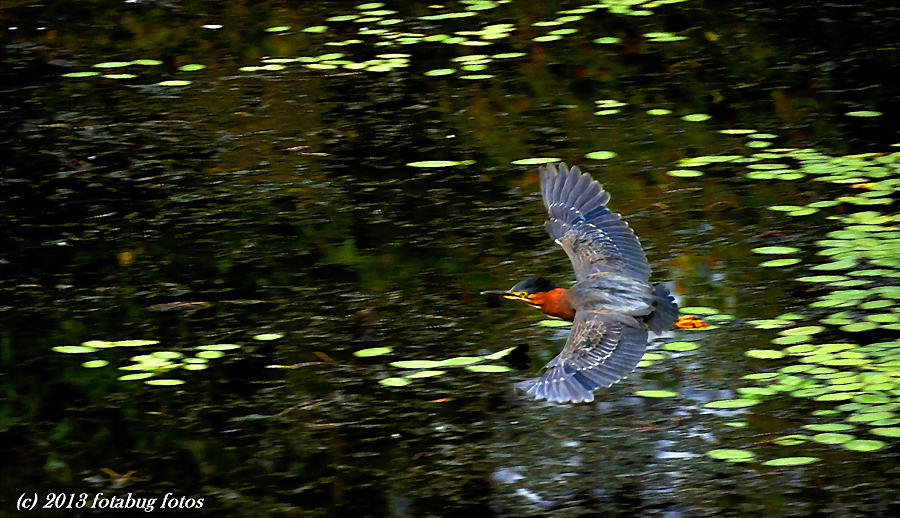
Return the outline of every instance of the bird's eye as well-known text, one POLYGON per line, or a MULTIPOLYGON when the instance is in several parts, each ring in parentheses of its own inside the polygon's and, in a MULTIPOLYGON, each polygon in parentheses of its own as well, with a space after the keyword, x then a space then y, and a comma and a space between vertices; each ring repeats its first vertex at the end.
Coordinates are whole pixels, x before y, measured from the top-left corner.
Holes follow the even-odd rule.
POLYGON ((522 298, 527 298, 528 294, 527 292, 523 291, 518 291, 520 292, 516 292, 515 295, 522 298))

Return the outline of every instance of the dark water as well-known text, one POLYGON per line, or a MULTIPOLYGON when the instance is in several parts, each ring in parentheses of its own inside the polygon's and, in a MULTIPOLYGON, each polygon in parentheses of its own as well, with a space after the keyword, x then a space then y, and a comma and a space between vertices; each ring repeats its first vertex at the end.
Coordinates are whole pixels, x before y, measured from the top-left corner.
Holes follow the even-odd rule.
MULTIPOLYGON (((324 20, 360 11, 352 2, 174 2, 6 2, 0 14, 3 41, 0 200, 0 328, 4 511, 12 513, 22 492, 203 497, 203 508, 185 514, 268 516, 886 516, 898 512, 898 444, 894 438, 851 432, 886 443, 870 453, 812 442, 787 447, 772 440, 820 421, 838 404, 778 394, 749 409, 714 410, 704 403, 737 397, 745 374, 789 368, 791 361, 748 358, 745 350, 772 349, 773 332, 747 322, 795 311, 814 323, 822 315, 808 305, 833 289, 794 281, 822 259, 813 244, 857 209, 838 207, 802 218, 767 208, 828 200, 848 192, 848 183, 751 180, 742 164, 718 164, 696 179, 666 175, 685 157, 758 153, 719 129, 750 128, 773 135, 774 147, 814 149, 825 156, 878 152, 897 179, 899 9, 891 2, 797 4, 693 1, 645 6, 616 1, 557 26, 533 26, 591 3, 448 3, 444 8, 389 2, 371 22, 324 20), (580 164, 612 192, 612 205, 639 234, 658 281, 668 281, 683 305, 711 307, 725 315, 707 330, 675 330, 650 346, 661 358, 581 407, 538 404, 516 396, 514 383, 534 376, 564 343, 565 330, 534 326, 540 316, 526 307, 493 303, 477 294, 538 274, 565 284, 571 277, 569 261, 545 236, 536 168, 511 161, 544 156, 580 164), (157 376, 186 382, 172 387, 118 380, 130 356, 170 350, 191 356, 199 345, 240 344, 202 370, 157 376), (515 346, 504 373, 478 373, 459 368, 397 388, 378 381, 407 374, 389 362, 484 355, 515 346), (265 59, 329 54, 356 64, 383 54, 409 53, 407 66, 381 72, 337 65, 309 69, 303 61, 261 70, 265 59), (420 38, 510 23, 512 31, 478 47, 420 38), (772 245, 803 246, 803 264, 766 269, 751 248, 772 245), (89 355, 53 352, 89 340, 139 340, 159 344, 101 349, 89 355), (484 71, 461 71, 458 55, 512 53, 525 55, 491 60, 484 71), (746 464, 714 460, 705 453, 716 448, 745 449, 757 457, 746 464), (789 456, 815 456, 816 464, 778 468, 762 461, 789 456), (474 162, 444 169, 406 166, 424 159, 474 162), (474 7, 475 16, 436 21, 420 17, 474 7), (594 115, 601 98, 628 103, 616 114, 594 115), (700 347, 684 352, 659 351, 666 341, 691 341, 700 347), (159 59, 160 64, 97 68, 96 63, 159 59), (84 71, 135 75, 118 79, 62 76, 84 71), (636 390, 677 391, 673 398, 638 398, 636 390), (393 348, 384 356, 356 357, 352 352, 371 347, 393 348), (555 41, 533 41, 559 28, 578 29, 555 41), (685 36, 686 40, 652 42, 652 31, 685 36), (612 160, 588 160, 585 153, 614 150, 612 160), (712 116, 701 123, 679 119, 694 112, 712 116), (108 367, 83 368, 88 359, 107 359, 108 367), (426 71, 454 67, 456 74, 431 77, 426 71), (846 116, 862 110, 882 113, 874 117, 846 116), (617 37, 617 44, 593 43, 598 37, 617 37)), ((831 326, 821 342, 882 343, 887 359, 871 369, 900 382, 895 325, 850 334, 831 326)), ((888 401, 882 424, 890 427, 900 394, 887 385, 875 391, 888 401)), ((898 285, 890 272, 868 281, 875 287, 898 285)), ((897 215, 896 196, 874 210, 897 215)))

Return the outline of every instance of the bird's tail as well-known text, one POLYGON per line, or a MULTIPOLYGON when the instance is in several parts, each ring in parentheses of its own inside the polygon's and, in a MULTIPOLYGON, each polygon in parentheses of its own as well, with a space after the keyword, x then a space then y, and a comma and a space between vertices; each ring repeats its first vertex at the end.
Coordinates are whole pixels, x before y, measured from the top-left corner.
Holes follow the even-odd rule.
POLYGON ((659 334, 671 328, 678 316, 679 312, 678 307, 669 291, 659 283, 654 286, 652 307, 654 308, 647 321, 648 328, 655 333, 659 334))

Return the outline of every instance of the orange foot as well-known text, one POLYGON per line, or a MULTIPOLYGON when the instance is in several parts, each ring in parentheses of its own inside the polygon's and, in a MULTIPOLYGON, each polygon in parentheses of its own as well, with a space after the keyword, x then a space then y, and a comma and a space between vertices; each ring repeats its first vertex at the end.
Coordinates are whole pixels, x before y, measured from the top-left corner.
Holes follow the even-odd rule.
POLYGON ((674 325, 679 328, 684 329, 695 329, 708 327, 708 324, 700 319, 693 315, 683 315, 679 316, 674 325))

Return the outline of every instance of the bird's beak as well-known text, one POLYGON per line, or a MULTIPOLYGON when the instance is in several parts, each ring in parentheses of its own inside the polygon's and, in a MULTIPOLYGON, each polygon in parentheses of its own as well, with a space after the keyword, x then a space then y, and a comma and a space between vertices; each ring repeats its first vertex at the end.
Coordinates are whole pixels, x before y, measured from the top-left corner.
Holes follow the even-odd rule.
POLYGON ((503 298, 512 300, 527 301, 522 297, 518 296, 509 291, 503 290, 489 290, 480 292, 483 295, 490 295, 503 297, 503 298))

